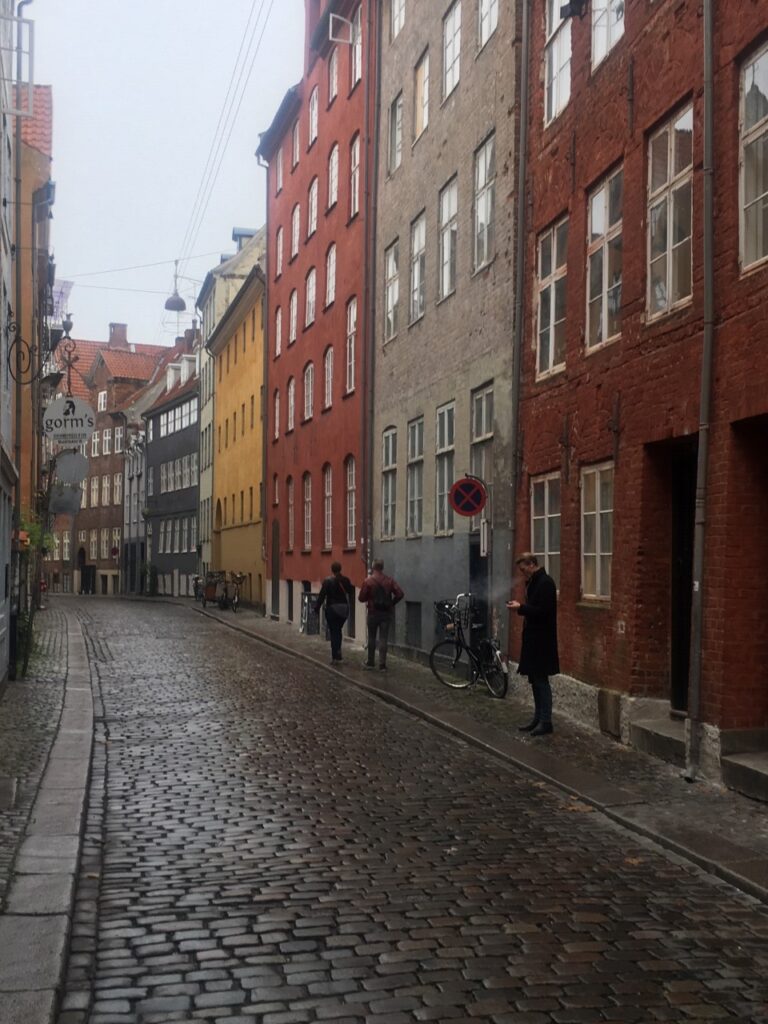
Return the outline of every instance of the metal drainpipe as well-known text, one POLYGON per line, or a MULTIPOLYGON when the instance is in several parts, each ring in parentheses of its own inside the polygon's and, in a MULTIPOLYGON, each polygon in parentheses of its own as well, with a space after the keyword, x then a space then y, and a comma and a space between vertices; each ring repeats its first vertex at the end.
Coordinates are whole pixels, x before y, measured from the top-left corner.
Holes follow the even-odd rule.
POLYGON ((266 613, 267 603, 266 585, 268 561, 268 554, 271 554, 271 523, 269 524, 270 530, 267 530, 267 509, 269 504, 267 492, 268 484, 267 468, 268 450, 267 430, 268 410, 270 406, 268 388, 269 350, 269 338, 268 333, 269 313, 268 300, 269 290, 268 283, 270 279, 269 270, 270 218, 269 165, 261 156, 257 155, 257 164, 264 169, 266 182, 266 218, 265 223, 266 239, 264 261, 264 272, 265 278, 262 299, 262 331, 263 347, 262 400, 260 413, 262 426, 262 500, 260 509, 262 526, 262 553, 265 565, 264 592, 265 614, 271 614, 271 593, 268 613, 266 613))
POLYGON ((516 253, 514 327, 512 362, 512 402, 510 440, 512 452, 510 497, 511 507, 510 544, 513 560, 515 556, 516 532, 516 504, 518 491, 519 459, 519 412, 522 354, 524 331, 524 301, 526 234, 526 197, 528 146, 530 35, 530 0, 522 0, 522 46, 520 68, 520 128, 518 150, 517 200, 516 230, 517 234, 516 253))
POLYGON ((380 61, 376 59, 376 43, 380 39, 383 5, 377 4, 378 19, 376 35, 373 31, 374 1, 369 0, 367 16, 368 48, 368 63, 366 77, 364 123, 366 127, 365 197, 364 264, 364 291, 363 306, 365 313, 364 401, 361 411, 361 438, 365 469, 364 478, 365 507, 361 518, 365 532, 365 542, 361 547, 366 575, 370 567, 373 554, 373 497, 374 405, 375 347, 375 300, 376 212, 374 206, 378 190, 379 137, 380 115, 380 61), (375 67, 375 109, 373 141, 369 131, 371 76, 371 69, 375 67), (371 175, 374 183, 371 189, 371 175))
POLYGON ((695 781, 700 765, 701 688, 703 622, 703 580, 709 444, 714 352, 714 282, 713 259, 714 215, 713 182, 714 172, 713 142, 714 130, 713 35, 714 0, 703 0, 703 66, 704 70, 703 107, 703 288, 704 294, 702 355, 695 509, 689 689, 688 697, 689 741, 687 745, 685 779, 695 781))

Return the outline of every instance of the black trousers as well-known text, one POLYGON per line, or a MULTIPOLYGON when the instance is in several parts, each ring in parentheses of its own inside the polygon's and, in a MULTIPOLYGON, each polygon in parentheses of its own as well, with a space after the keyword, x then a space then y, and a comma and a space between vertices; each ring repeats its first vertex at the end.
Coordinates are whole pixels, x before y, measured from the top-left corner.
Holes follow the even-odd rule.
POLYGON ((330 636, 331 650, 331 655, 333 659, 340 660, 341 658, 343 627, 346 620, 346 616, 339 616, 330 607, 326 606, 325 615, 330 636))
POLYGON ((552 716, 552 692, 549 677, 545 675, 530 675, 529 680, 533 694, 535 709, 534 716, 537 721, 547 724, 551 724, 552 716))
POLYGON ((369 613, 367 617, 367 663, 372 666, 375 662, 375 653, 378 633, 379 647, 379 664, 383 667, 386 663, 388 644, 388 638, 392 614, 386 611, 380 612, 375 611, 369 613))

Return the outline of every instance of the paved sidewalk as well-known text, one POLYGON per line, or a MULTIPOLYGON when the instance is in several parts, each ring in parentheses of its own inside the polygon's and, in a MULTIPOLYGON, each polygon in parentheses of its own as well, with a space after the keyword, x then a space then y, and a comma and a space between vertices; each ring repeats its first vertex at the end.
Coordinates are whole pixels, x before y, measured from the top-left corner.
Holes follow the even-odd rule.
POLYGON ((571 794, 574 813, 600 811, 630 829, 656 841, 754 896, 768 902, 768 806, 704 781, 689 784, 677 768, 626 747, 599 733, 556 715, 555 735, 536 739, 520 733, 516 725, 530 718, 531 706, 527 681, 513 675, 506 700, 493 700, 482 685, 468 690, 452 690, 438 683, 427 666, 390 655, 388 672, 364 670, 362 642, 344 638, 343 663, 331 666, 329 645, 321 637, 301 635, 295 626, 271 620, 243 607, 236 613, 189 604, 190 610, 220 620, 223 624, 297 656, 372 694, 418 715, 571 794))

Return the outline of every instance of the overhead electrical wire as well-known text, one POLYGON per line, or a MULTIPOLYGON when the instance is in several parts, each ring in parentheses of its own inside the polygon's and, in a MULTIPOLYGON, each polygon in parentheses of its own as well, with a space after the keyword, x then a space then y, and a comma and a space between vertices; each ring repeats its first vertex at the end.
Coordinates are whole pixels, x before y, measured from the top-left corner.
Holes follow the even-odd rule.
MULTIPOLYGON (((63 275, 68 280, 72 280, 76 278, 92 276, 97 276, 149 268, 158 266, 174 264, 178 260, 174 259, 169 259, 150 263, 102 270, 92 272, 63 275)), ((188 256, 187 261, 220 254, 219 249, 215 251, 188 256)))

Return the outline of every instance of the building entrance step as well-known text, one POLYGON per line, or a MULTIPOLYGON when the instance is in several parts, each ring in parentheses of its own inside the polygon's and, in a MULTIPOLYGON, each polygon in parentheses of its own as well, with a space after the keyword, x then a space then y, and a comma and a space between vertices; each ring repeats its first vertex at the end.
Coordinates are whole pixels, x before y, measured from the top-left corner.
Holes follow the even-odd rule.
POLYGON ((663 760, 681 767, 685 767, 685 720, 666 717, 642 720, 630 723, 630 733, 631 743, 636 748, 663 760))
POLYGON ((768 750, 726 756, 721 759, 722 777, 726 786, 754 799, 768 802, 768 750))

